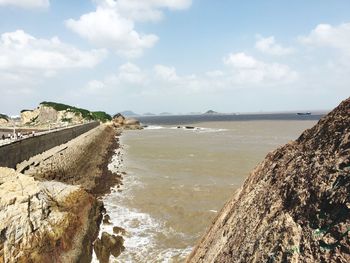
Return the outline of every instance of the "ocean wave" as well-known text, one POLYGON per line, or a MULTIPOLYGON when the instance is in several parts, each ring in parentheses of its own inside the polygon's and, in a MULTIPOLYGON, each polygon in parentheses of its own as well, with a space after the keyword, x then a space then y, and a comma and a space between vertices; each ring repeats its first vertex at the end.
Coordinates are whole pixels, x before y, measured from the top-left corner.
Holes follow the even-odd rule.
POLYGON ((165 129, 165 127, 161 126, 149 125, 151 126, 147 126, 143 128, 146 130, 154 130, 165 129))
MULTIPOLYGON (((128 172, 127 176, 124 177, 123 184, 120 188, 114 187, 110 194, 105 195, 102 199, 107 213, 110 217, 111 224, 102 224, 100 227, 99 238, 103 231, 113 235, 113 227, 117 226, 126 230, 125 236, 123 234, 125 250, 118 258, 114 258, 111 254, 110 262, 178 262, 178 259, 183 261, 191 251, 192 247, 188 247, 183 249, 175 248, 163 248, 157 239, 159 235, 169 236, 176 235, 185 235, 182 233, 178 233, 169 227, 160 219, 156 219, 148 214, 127 206, 126 202, 134 197, 132 193, 143 186, 136 173, 128 172)), ((109 169, 114 172, 121 172, 121 165, 124 153, 122 148, 127 148, 127 145, 123 145, 119 150, 116 150, 111 162, 109 165, 109 169)), ((92 262, 99 263, 94 252, 92 262)))
POLYGON ((202 133, 210 133, 223 132, 228 130, 226 129, 222 129, 208 128, 204 128, 198 127, 197 130, 198 131, 202 133))
POLYGON ((176 127, 172 127, 169 129, 174 129, 190 131, 195 132, 203 133, 207 133, 214 132, 212 133, 218 132, 222 132, 227 131, 227 129, 219 128, 221 129, 213 128, 196 127, 192 126, 178 126, 176 127))
POLYGON ((209 133, 222 132, 227 131, 227 129, 219 128, 209 128, 190 126, 178 126, 168 127, 153 125, 148 126, 144 127, 145 130, 158 130, 162 129, 188 131, 203 133, 209 133))
POLYGON ((165 226, 165 223, 154 218, 150 215, 128 207, 123 204, 123 199, 130 198, 125 192, 121 194, 114 192, 110 195, 105 197, 103 201, 107 212, 110 217, 111 225, 102 225, 100 232, 107 232, 111 234, 113 233, 113 226, 119 226, 126 230, 126 234, 124 236, 124 245, 126 249, 118 258, 113 258, 111 255, 110 262, 172 262, 173 259, 184 259, 191 251, 192 247, 181 249, 173 248, 161 249, 156 238, 159 234, 164 236, 173 235, 184 235, 181 233, 177 233, 170 228, 165 226))

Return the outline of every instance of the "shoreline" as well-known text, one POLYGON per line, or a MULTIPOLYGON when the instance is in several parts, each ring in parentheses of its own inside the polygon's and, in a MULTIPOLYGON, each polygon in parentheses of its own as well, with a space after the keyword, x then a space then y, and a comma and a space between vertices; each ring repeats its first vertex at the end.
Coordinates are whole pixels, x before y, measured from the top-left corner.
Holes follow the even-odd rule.
POLYGON ((122 183, 122 178, 121 174, 115 173, 111 171, 108 167, 116 153, 116 151, 120 149, 120 137, 123 133, 120 131, 116 131, 114 138, 111 139, 109 145, 106 150, 106 153, 103 158, 103 162, 97 167, 101 170, 101 176, 96 178, 95 183, 95 188, 91 189, 90 193, 99 198, 106 194, 110 193, 112 188, 122 183))
MULTIPOLYGON (((119 137, 121 134, 121 129, 116 129, 111 125, 101 125, 75 138, 64 144, 52 148, 17 165, 17 171, 13 170, 13 173, 17 173, 27 180, 31 180, 41 188, 54 199, 56 198, 55 190, 50 185, 62 184, 63 189, 77 189, 74 191, 81 191, 84 199, 80 200, 80 192, 77 194, 68 195, 67 199, 53 200, 55 205, 48 204, 48 210, 63 207, 68 203, 74 205, 78 205, 72 210, 68 210, 66 217, 71 216, 80 217, 84 225, 84 230, 74 227, 69 229, 67 233, 62 232, 62 236, 58 238, 63 241, 68 234, 74 236, 74 240, 81 240, 72 247, 65 247, 54 257, 61 258, 74 250, 75 261, 84 262, 90 262, 92 258, 94 247, 94 242, 97 241, 105 211, 103 203, 100 199, 103 195, 109 193, 111 189, 121 183, 121 174, 114 173, 108 169, 108 165, 119 148, 119 137), (84 202, 89 204, 87 207, 81 206, 84 202)), ((35 223, 43 234, 47 231, 47 224, 51 225, 52 230, 55 234, 62 227, 53 222, 59 222, 59 218, 54 221, 46 222, 53 219, 42 216, 36 219, 35 223)), ((33 238, 39 234, 31 231, 32 225, 26 226, 27 222, 24 221, 20 223, 20 228, 30 232, 23 234, 33 238)), ((6 218, 6 209, 13 209, 12 206, 19 206, 20 204, 10 202, 4 204, 3 214, 0 213, 1 218, 6 218)), ((61 250, 59 243, 51 241, 45 245, 51 248, 47 251, 61 250)), ((30 245, 30 242, 25 239, 20 239, 15 242, 25 246, 30 245)), ((14 221, 5 219, 4 228, 12 227, 14 221)), ((38 206, 32 209, 39 209, 38 212, 27 212, 31 214, 43 213, 38 206)), ((1 202, 6 201, 7 195, 0 197, 1 202)), ((5 238, 0 245, 8 246, 5 238)), ((55 218, 55 213, 50 213, 46 215, 55 218)), ((10 188, 7 190, 10 197, 13 190, 10 188)), ((5 260, 7 255, 0 255, 0 262, 3 256, 5 260)), ((19 213, 20 219, 26 216, 19 213)), ((19 254, 22 252, 17 250, 15 252, 19 254)), ((43 256, 51 254, 47 252, 43 256)), ((69 220, 66 224, 70 224, 69 220)), ((19 179, 12 179, 15 181, 19 179)))
POLYGON ((115 151, 119 146, 118 137, 120 134, 113 127, 106 125, 102 125, 72 140, 67 143, 53 148, 41 154, 35 156, 24 162, 17 165, 17 170, 31 176, 40 181, 57 181, 72 185, 79 185, 87 192, 97 197, 107 192, 112 187, 120 182, 120 178, 112 173, 108 172, 108 163, 115 151))

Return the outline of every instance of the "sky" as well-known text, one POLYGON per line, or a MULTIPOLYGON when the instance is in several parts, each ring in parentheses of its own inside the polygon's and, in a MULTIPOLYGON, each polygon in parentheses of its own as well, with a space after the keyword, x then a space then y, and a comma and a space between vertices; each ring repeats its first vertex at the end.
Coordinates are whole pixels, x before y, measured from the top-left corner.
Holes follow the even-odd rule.
POLYGON ((112 114, 125 110, 132 110, 137 113, 154 112, 152 113, 169 112, 175 113, 204 112, 210 109, 220 112, 260 112, 314 110, 327 110, 333 108, 350 95, 350 0, 265 0, 219 0, 43 0, 0 0, 0 113, 18 115, 20 110, 36 108, 41 101, 53 101, 94 110, 102 110, 112 114))

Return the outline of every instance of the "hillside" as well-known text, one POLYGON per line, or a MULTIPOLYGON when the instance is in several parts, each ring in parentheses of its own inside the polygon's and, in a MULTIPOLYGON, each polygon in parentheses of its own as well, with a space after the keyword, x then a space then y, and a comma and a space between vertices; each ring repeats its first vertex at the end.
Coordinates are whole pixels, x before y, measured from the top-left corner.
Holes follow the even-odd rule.
POLYGON ((188 262, 320 262, 350 262, 350 154, 350 97, 321 120, 312 128, 304 132, 298 139, 287 144, 268 154, 263 162, 258 165, 251 173, 243 185, 233 196, 220 212, 212 225, 189 257, 188 262))
POLYGON ((0 114, 0 119, 3 119, 8 121, 9 119, 9 117, 8 116, 4 114, 0 114))
POLYGON ((21 120, 23 124, 28 125, 35 126, 40 125, 44 125, 48 123, 71 123, 71 124, 84 122, 85 121, 97 121, 104 122, 109 121, 113 118, 108 114, 101 111, 92 112, 88 110, 64 104, 60 103, 52 102, 45 102, 40 103, 39 107, 33 110, 21 110, 21 120))
POLYGON ((91 111, 84 109, 60 103, 50 102, 43 101, 45 102, 40 103, 40 105, 41 105, 54 108, 57 111, 66 111, 81 114, 82 117, 87 120, 94 120, 104 122, 112 120, 112 117, 108 114, 102 111, 91 112, 91 111))

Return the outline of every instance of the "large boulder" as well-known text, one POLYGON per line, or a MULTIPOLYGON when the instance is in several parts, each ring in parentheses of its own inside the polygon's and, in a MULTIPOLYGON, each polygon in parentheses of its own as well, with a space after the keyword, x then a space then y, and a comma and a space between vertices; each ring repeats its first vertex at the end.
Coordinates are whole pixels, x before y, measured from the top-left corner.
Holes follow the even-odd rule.
POLYGON ((100 262, 101 263, 108 263, 111 255, 113 255, 115 258, 119 256, 124 250, 125 249, 123 245, 124 244, 124 240, 122 236, 111 235, 106 232, 103 232, 100 239, 98 237, 94 244, 94 250, 97 258, 100 262))
POLYGON ((92 249, 91 244, 97 233, 98 228, 97 224, 100 213, 100 205, 93 196, 76 186, 70 186, 57 182, 39 182, 28 176, 16 172, 8 168, 0 168, 0 262, 87 262, 91 261, 92 249))
POLYGON ((113 116, 113 122, 120 124, 124 124, 123 123, 125 119, 125 117, 121 114, 119 113, 113 116))
POLYGON ((189 262, 350 262, 350 99, 346 99, 334 110, 319 121, 317 125, 303 133, 298 139, 287 144, 268 154, 263 162, 254 169, 240 189, 224 207, 188 259, 189 262))
POLYGON ((133 118, 126 118, 121 114, 119 113, 113 116, 113 118, 112 123, 113 121, 113 126, 117 128, 132 129, 130 130, 142 129, 142 126, 141 126, 139 121, 133 118))
POLYGON ((125 128, 125 129, 136 130, 142 129, 142 128, 139 121, 135 119, 131 118, 126 118, 128 119, 125 119, 123 124, 125 128))

